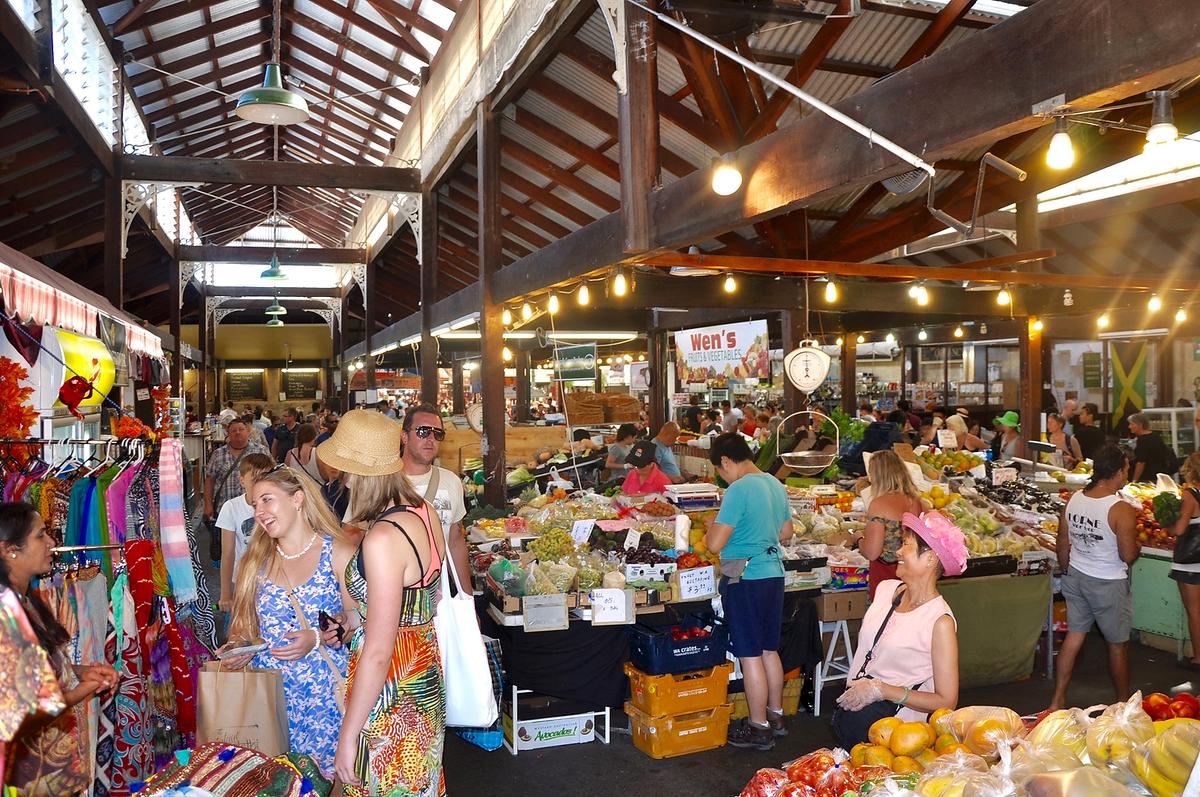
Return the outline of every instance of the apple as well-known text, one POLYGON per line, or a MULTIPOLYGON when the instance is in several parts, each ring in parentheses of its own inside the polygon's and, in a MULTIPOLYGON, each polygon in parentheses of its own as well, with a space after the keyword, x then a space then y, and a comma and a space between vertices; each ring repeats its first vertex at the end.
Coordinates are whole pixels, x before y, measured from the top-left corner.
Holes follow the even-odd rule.
POLYGON ((1190 701, 1177 699, 1168 706, 1174 717, 1193 718, 1197 718, 1198 713, 1195 701, 1190 701))
POLYGON ((1149 714, 1149 708, 1157 706, 1166 706, 1179 697, 1172 698, 1165 694, 1160 692, 1155 692, 1145 696, 1143 700, 1143 707, 1149 714))

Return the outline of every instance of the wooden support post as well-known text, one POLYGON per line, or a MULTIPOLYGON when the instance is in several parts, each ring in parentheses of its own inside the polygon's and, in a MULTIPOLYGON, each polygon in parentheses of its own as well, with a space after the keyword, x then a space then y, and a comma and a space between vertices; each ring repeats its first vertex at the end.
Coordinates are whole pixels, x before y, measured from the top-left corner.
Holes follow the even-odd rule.
MULTIPOLYGON (((376 289, 376 265, 374 261, 369 261, 366 265, 365 285, 363 287, 364 315, 364 346, 365 352, 364 361, 366 383, 365 387, 368 392, 376 390, 375 359, 372 353, 372 339, 375 329, 377 308, 378 304, 373 295, 376 289)), ((368 406, 370 401, 368 397, 368 406)))
POLYGON ((351 374, 348 368, 348 363, 346 353, 348 337, 342 328, 346 323, 349 317, 348 312, 348 301, 347 296, 344 292, 340 299, 339 325, 340 335, 340 345, 338 350, 340 366, 340 370, 342 377, 341 402, 342 412, 347 412, 352 408, 351 399, 352 395, 351 386, 351 374))
POLYGON ((1021 385, 1019 408, 1022 432, 1027 440, 1039 440, 1041 435, 1040 417, 1042 410, 1043 380, 1042 373, 1042 332, 1034 327, 1034 319, 1030 318, 1018 334, 1019 345, 1021 385))
POLYGON ((432 334, 434 305, 437 298, 437 195, 431 186, 422 192, 421 201, 420 244, 421 259, 420 268, 421 326, 420 361, 421 385, 421 402, 435 404, 438 396, 437 367, 439 345, 437 340, 432 334))
POLYGON ((669 418, 667 386, 667 346, 668 332, 660 329, 651 329, 648 335, 648 376, 650 380, 649 387, 649 421, 651 434, 655 434, 669 418))
MULTIPOLYGON (((1018 248, 1033 249, 1039 248, 1040 236, 1036 196, 1015 202, 1016 210, 1015 220, 1017 244, 1018 248)), ((1037 261, 1034 270, 1041 271, 1044 261, 1037 261)))
MULTIPOLYGON (((782 349, 785 356, 798 347, 806 332, 804 321, 804 308, 780 311, 781 325, 782 349)), ((806 403, 804 394, 792 384, 785 374, 784 381, 784 404, 785 412, 789 413, 801 410, 806 403)))
POLYGON ((171 295, 169 319, 170 333, 174 338, 173 357, 170 370, 173 395, 184 398, 182 341, 181 336, 181 274, 180 261, 176 258, 171 258, 169 263, 170 273, 170 289, 171 295))
POLYGON ((502 306, 496 299, 494 280, 502 262, 501 234, 500 119, 494 115, 489 99, 477 105, 476 118, 477 147, 479 284, 480 288, 481 373, 484 433, 481 447, 487 481, 484 494, 486 502, 495 507, 502 507, 506 501, 505 415, 502 306))
POLYGON ((841 349, 840 374, 841 380, 841 403, 843 412, 852 417, 857 417, 857 361, 857 334, 845 329, 843 333, 843 341, 841 349))
POLYGON ((655 20, 647 11, 628 3, 625 10, 627 44, 624 55, 626 79, 626 92, 619 95, 618 116, 620 164, 621 213, 624 232, 624 252, 638 253, 651 249, 654 238, 650 203, 653 191, 660 185, 658 155, 659 136, 656 25, 655 20))
POLYGON ((207 382, 209 374, 209 362, 211 350, 209 346, 208 336, 207 287, 202 280, 200 286, 200 291, 198 321, 198 341, 201 361, 198 372, 198 388, 196 410, 196 414, 202 421, 207 413, 207 382))
POLYGON ((341 405, 340 397, 334 400, 335 372, 341 375, 345 375, 345 368, 344 364, 339 356, 343 349, 343 336, 338 317, 336 315, 331 326, 331 350, 329 366, 326 370, 325 389, 323 396, 323 402, 325 406, 332 410, 341 405))
POLYGON ((465 410, 465 403, 463 369, 463 360, 453 360, 451 372, 452 410, 453 415, 461 415, 465 410))
POLYGON ((104 246, 103 293, 106 299, 117 309, 123 309, 123 255, 122 251, 123 217, 123 206, 124 200, 122 183, 119 175, 104 178, 104 246))
POLYGON ((516 380, 515 391, 515 421, 520 422, 526 422, 530 420, 530 351, 522 348, 515 352, 516 380))

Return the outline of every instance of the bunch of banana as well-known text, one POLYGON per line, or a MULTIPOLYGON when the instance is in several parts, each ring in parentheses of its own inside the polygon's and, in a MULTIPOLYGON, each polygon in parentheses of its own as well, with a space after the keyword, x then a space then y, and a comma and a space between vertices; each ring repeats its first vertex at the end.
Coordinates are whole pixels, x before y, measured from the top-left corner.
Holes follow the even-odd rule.
POLYGON ((1181 794, 1200 753, 1200 726, 1191 723, 1173 726, 1136 749, 1130 756, 1131 768, 1139 780, 1157 797, 1170 797, 1181 794))

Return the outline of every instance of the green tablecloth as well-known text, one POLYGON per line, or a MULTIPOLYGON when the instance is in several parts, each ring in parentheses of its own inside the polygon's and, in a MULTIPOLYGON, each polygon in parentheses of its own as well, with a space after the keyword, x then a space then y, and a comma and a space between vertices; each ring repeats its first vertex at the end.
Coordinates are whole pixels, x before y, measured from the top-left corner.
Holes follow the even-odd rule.
POLYGON ((1007 683, 1031 676, 1037 642, 1044 631, 1051 598, 1051 579, 1049 574, 1021 577, 995 576, 945 581, 939 584, 939 590, 953 610, 958 627, 960 685, 965 688, 1007 683))

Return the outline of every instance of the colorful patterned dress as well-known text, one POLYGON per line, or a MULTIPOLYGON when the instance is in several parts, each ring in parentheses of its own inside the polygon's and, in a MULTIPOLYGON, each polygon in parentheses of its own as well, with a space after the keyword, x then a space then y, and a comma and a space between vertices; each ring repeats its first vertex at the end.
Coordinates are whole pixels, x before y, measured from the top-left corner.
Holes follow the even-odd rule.
MULTIPOLYGON (((425 525, 434 559, 427 570, 422 565, 423 585, 405 587, 400 623, 388 675, 380 695, 359 738, 356 767, 361 786, 344 788, 350 797, 439 797, 445 794, 442 766, 445 719, 445 697, 438 644, 433 621, 438 598, 441 563, 429 527, 427 507, 400 507, 389 511, 407 510, 420 517, 425 525)), ((346 587, 365 619, 368 606, 361 547, 346 569, 346 587)), ((352 637, 348 691, 352 694, 355 672, 364 636, 364 623, 352 637)), ((412 546, 405 532, 396 526, 412 546)))
MULTIPOLYGON (((304 658, 283 662, 265 651, 254 656, 251 666, 281 670, 287 707, 290 751, 310 755, 325 773, 332 773, 334 758, 342 716, 336 704, 334 679, 330 667, 315 647, 304 658)), ((325 537, 319 562, 312 578, 293 589, 310 628, 319 628, 319 611, 332 615, 343 611, 342 600, 332 561, 333 540, 325 537)), ((260 583, 257 601, 261 637, 271 648, 288 644, 283 635, 301 629, 286 589, 264 579, 260 583)), ((344 648, 326 650, 344 677, 348 652, 344 648)))

